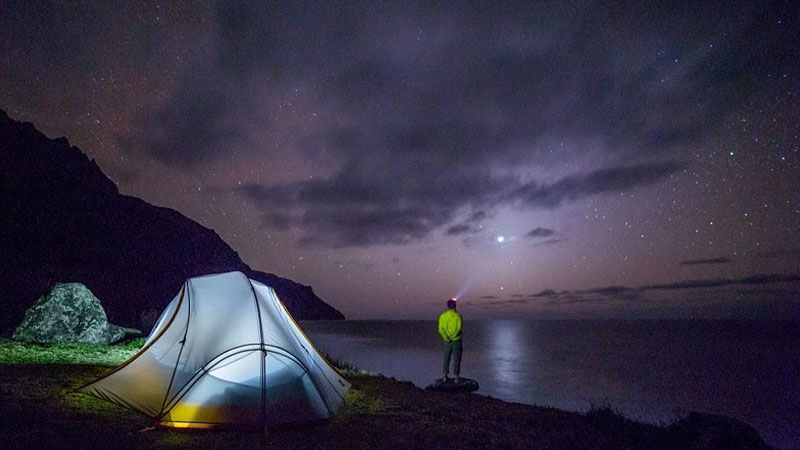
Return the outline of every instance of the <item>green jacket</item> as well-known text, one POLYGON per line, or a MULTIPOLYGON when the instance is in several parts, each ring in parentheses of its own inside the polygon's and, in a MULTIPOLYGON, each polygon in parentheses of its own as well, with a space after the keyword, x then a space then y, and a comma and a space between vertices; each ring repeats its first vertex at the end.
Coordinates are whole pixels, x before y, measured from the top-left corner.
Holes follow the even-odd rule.
POLYGON ((462 316, 454 309, 448 309, 439 316, 438 325, 438 329, 439 333, 445 341, 456 341, 461 340, 462 334, 462 316))

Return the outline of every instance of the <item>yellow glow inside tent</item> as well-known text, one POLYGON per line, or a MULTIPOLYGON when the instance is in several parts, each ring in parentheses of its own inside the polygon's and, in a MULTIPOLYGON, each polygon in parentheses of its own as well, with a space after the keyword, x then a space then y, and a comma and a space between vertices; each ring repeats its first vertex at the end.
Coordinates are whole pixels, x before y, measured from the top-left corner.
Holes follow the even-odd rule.
POLYGON ((180 403, 172 408, 167 416, 159 423, 162 425, 175 428, 213 428, 221 418, 218 414, 215 414, 215 408, 194 404, 180 403))
POLYGON ((178 422, 160 421, 159 425, 171 428, 182 429, 209 429, 213 428, 217 426, 217 424, 196 423, 182 422, 178 422))

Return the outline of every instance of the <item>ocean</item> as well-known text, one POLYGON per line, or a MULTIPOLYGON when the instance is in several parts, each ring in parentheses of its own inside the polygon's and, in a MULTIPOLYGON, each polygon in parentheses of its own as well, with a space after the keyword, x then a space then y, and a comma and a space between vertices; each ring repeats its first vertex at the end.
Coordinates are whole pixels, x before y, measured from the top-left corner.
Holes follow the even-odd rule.
MULTIPOLYGON (((478 393, 510 401, 581 411, 597 406, 610 406, 629 418, 655 423, 670 423, 693 410, 735 417, 755 427, 768 444, 784 450, 800 450, 800 321, 664 320, 564 320, 542 321, 516 320, 467 320, 464 324, 464 349, 461 375, 477 380, 481 386, 478 393)), ((409 381, 422 388, 441 375, 441 341, 434 321, 305 321, 300 324, 316 347, 333 358, 352 363, 361 369, 409 381)))

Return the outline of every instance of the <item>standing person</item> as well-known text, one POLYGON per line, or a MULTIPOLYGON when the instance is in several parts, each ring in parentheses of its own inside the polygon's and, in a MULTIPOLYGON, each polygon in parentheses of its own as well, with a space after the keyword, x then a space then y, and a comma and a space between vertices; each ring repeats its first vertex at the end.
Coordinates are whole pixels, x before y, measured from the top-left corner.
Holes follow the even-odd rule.
POLYGON ((447 301, 447 310, 442 313, 439 317, 438 324, 438 330, 445 343, 444 352, 443 377, 442 379, 445 383, 448 378, 451 354, 453 358, 453 369, 456 384, 460 382, 460 369, 462 350, 462 317, 456 310, 457 302, 457 298, 452 298, 447 301))

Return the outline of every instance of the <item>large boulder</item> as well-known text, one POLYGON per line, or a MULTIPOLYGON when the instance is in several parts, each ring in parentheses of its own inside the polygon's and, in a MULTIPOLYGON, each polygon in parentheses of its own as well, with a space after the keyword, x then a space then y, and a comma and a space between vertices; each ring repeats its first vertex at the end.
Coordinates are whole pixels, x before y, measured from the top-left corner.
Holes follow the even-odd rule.
POLYGON ((12 335, 15 340, 42 344, 73 343, 107 344, 121 340, 128 334, 141 334, 138 330, 125 328, 109 324, 104 310, 98 299, 82 283, 57 283, 48 294, 38 299, 33 306, 26 311, 22 322, 12 335))

